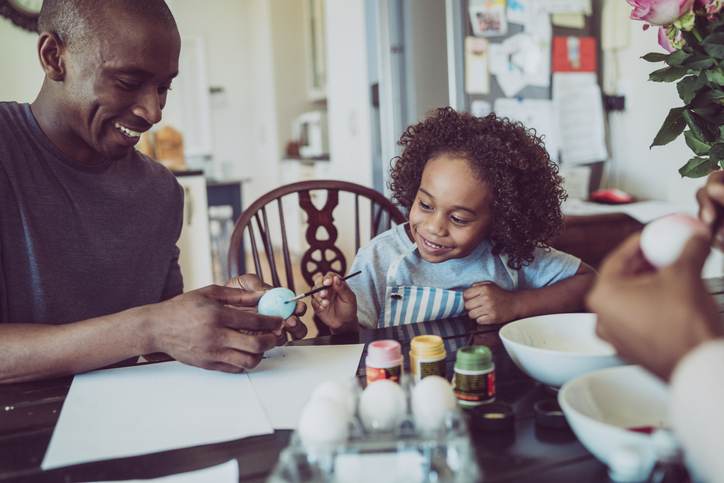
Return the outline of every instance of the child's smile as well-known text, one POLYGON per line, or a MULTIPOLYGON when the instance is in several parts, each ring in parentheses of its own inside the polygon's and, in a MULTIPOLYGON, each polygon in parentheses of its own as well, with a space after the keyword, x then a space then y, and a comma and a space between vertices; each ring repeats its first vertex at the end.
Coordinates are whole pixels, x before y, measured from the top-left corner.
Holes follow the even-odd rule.
POLYGON ((491 209, 492 195, 487 183, 482 181, 470 168, 467 160, 453 155, 441 155, 428 161, 423 172, 419 189, 409 215, 409 235, 416 244, 423 259, 430 262, 436 263, 455 258, 461 258, 469 254, 487 235, 491 220, 491 209))

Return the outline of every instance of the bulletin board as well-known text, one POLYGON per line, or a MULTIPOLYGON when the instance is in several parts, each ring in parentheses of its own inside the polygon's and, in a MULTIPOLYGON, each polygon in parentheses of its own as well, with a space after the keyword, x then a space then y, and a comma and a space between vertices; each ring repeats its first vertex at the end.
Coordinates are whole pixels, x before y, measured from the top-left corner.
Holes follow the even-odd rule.
POLYGON ((482 116, 489 109, 502 116, 521 121, 529 127, 533 119, 546 128, 535 130, 543 136, 552 159, 560 161, 562 173, 572 169, 586 172, 587 193, 599 186, 605 160, 609 157, 606 145, 606 119, 601 91, 602 67, 601 43, 601 1, 589 0, 459 0, 462 14, 461 34, 463 38, 464 106, 467 111, 482 116), (588 152, 576 151, 574 131, 584 123, 590 123, 588 134, 594 137, 592 141, 580 147, 588 152), (523 68, 525 75, 509 75, 514 68, 526 64, 539 66, 529 71, 523 68), (585 105, 574 106, 584 98, 595 113, 591 116, 584 116, 585 105), (536 12, 530 21, 524 15, 526 6, 530 7, 536 12), (482 63, 486 63, 489 74, 487 81, 482 77, 482 63), (546 132, 549 117, 556 120, 556 127, 546 132), (583 11, 576 13, 577 5, 587 5, 583 11), (504 69, 503 59, 510 59, 508 67, 504 69), (582 92, 581 96, 570 96, 574 92, 582 92), (548 18, 548 32, 543 24, 548 18), (519 89, 522 76, 525 85, 519 89), (580 122, 576 122, 576 116, 581 116, 580 122), (549 68, 542 67, 547 62, 549 68))

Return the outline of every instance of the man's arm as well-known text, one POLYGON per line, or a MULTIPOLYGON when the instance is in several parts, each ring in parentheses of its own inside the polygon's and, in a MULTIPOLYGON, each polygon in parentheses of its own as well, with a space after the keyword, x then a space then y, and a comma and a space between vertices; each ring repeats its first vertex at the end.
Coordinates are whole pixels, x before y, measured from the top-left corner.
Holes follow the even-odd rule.
POLYGON ((138 307, 114 314, 72 323, 55 325, 35 324, 0 324, 0 384, 67 375, 99 368, 144 353, 163 352, 182 362, 204 368, 236 373, 256 365, 265 351, 274 347, 281 332, 281 319, 257 314, 256 305, 263 292, 254 292, 219 286, 211 286, 183 294, 161 303, 138 307), (244 334, 240 330, 254 332, 244 334))

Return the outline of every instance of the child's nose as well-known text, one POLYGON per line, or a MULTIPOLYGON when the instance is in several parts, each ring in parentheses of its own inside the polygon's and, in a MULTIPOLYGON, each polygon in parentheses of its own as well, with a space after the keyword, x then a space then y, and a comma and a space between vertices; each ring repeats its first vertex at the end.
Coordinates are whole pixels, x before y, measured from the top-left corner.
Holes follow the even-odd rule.
POLYGON ((434 235, 441 236, 445 234, 446 229, 445 227, 446 225, 444 217, 439 215, 433 215, 428 218, 428 229, 429 233, 434 235))

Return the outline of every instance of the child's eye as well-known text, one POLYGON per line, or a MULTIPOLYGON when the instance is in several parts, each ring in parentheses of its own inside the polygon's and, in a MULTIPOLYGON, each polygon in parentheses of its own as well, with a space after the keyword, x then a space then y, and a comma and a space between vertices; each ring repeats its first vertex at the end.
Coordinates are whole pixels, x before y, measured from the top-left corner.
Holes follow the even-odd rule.
POLYGON ((428 204, 421 200, 419 201, 419 205, 424 211, 428 211, 432 210, 432 207, 428 204))
POLYGON ((455 223, 460 225, 464 225, 469 223, 469 221, 455 216, 451 216, 451 220, 455 223))

